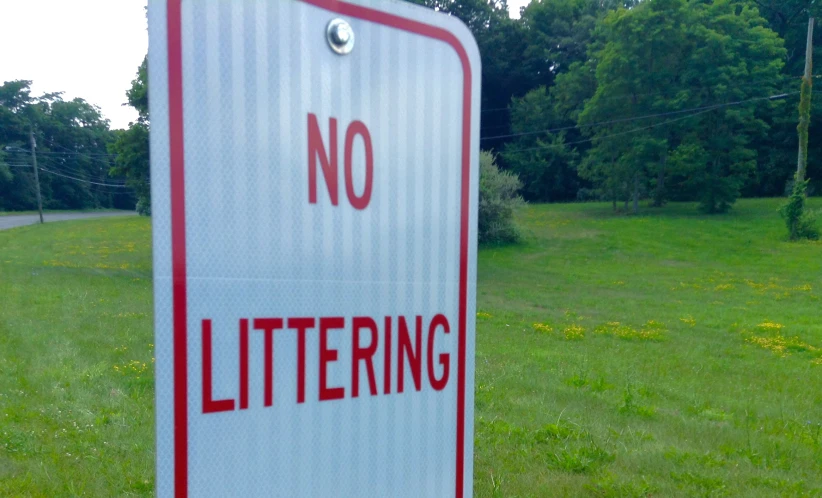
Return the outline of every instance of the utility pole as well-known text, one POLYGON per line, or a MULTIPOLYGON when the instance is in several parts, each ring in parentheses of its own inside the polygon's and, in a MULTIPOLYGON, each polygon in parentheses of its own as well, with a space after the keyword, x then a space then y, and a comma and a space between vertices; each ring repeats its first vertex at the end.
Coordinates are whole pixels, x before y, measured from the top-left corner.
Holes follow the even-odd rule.
POLYGON ((33 127, 30 127, 30 142, 36 188, 36 195, 37 199, 40 222, 42 225, 44 222, 43 215, 41 191, 40 188, 39 175, 36 154, 36 143, 33 132, 33 127))
POLYGON ((810 18, 808 25, 805 68, 801 89, 800 106, 799 105, 800 117, 798 128, 799 138, 799 148, 796 181, 800 182, 804 181, 807 165, 808 139, 810 119, 812 87, 813 86, 812 73, 813 43, 814 18, 810 18))

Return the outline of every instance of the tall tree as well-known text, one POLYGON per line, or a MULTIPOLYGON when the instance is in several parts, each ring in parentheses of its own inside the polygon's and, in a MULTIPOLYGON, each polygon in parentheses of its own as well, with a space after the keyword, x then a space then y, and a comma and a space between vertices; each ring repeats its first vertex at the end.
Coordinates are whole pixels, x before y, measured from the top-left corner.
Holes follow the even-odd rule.
POLYGON ((573 200, 579 188, 579 179, 575 170, 576 152, 565 146, 565 133, 538 132, 534 130, 547 130, 559 122, 553 103, 545 87, 540 87, 527 93, 523 98, 514 100, 511 112, 514 134, 522 135, 503 149, 502 157, 511 170, 517 173, 524 185, 522 192, 524 198, 529 201, 552 202, 573 200))
MULTIPOLYGON (((679 0, 656 0, 642 3, 629 10, 622 9, 608 16, 602 25, 603 47, 595 52, 597 89, 580 114, 579 124, 590 127, 595 149, 601 147, 613 148, 605 138, 619 136, 625 150, 617 160, 623 166, 615 170, 605 163, 586 171, 590 178, 608 178, 610 170, 628 176, 635 211, 643 188, 653 188, 655 203, 660 204, 671 195, 666 181, 672 166, 677 166, 678 186, 697 196, 706 212, 726 211, 738 196, 743 183, 754 169, 757 154, 751 142, 765 133, 767 125, 761 118, 762 111, 772 105, 767 101, 746 102, 752 99, 772 95, 779 85, 784 56, 782 40, 766 26, 765 20, 745 2, 733 0, 717 0, 710 2, 679 0), (730 105, 709 111, 688 115, 685 110, 724 104, 730 105), (686 150, 692 152, 692 161, 682 162, 686 150), (643 120, 627 120, 640 116, 656 116, 643 120), (608 126, 596 125, 604 121, 611 122, 608 126), (695 158, 708 158, 704 164, 695 158), (670 163, 672 155, 679 160, 670 163)), ((601 151, 593 151, 598 156, 609 155, 601 151)))
POLYGON ((99 109, 82 99, 64 100, 59 92, 34 97, 31 93, 31 81, 20 80, 7 82, 0 86, 0 147, 5 149, 5 163, 14 167, 6 167, 0 175, 6 179, 0 179, 0 208, 9 210, 32 209, 35 205, 35 187, 31 162, 29 133, 33 131, 37 147, 40 179, 45 207, 55 209, 73 209, 103 207, 128 207, 130 197, 126 191, 118 186, 110 187, 117 182, 107 174, 111 164, 106 148, 112 137, 108 121, 102 118, 99 109))
POLYGON ((116 138, 109 148, 112 153, 117 155, 116 161, 111 170, 112 174, 121 175, 126 177, 128 185, 133 188, 137 197, 137 209, 139 213, 147 215, 151 213, 150 182, 149 140, 148 69, 147 56, 137 70, 137 74, 126 94, 129 104, 138 111, 138 118, 137 122, 130 123, 128 129, 116 132, 116 138))

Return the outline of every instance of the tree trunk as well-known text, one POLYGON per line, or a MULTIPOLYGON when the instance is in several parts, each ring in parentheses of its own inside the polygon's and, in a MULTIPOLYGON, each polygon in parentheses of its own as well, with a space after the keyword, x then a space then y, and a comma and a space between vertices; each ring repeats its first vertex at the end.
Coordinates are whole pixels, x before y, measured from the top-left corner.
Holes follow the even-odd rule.
POLYGON ((667 158, 667 153, 663 155, 659 168, 657 180, 656 191, 654 197, 654 207, 662 207, 665 202, 665 169, 667 158))
POLYGON ((638 214, 639 188, 639 177, 636 173, 634 179, 633 202, 633 208, 634 214, 638 214))
MULTIPOLYGON (((616 182, 612 180, 611 182, 611 190, 613 210, 615 214, 618 210, 617 205, 618 196, 618 192, 616 182)), ((611 174, 613 174, 615 160, 613 158, 611 161, 611 174)))
POLYGON ((800 106, 800 119, 798 128, 799 140, 799 144, 798 161, 796 179, 799 182, 804 181, 805 177, 808 157, 808 138, 811 108, 812 73, 813 38, 814 20, 812 17, 808 24, 808 31, 805 69, 801 87, 800 106))

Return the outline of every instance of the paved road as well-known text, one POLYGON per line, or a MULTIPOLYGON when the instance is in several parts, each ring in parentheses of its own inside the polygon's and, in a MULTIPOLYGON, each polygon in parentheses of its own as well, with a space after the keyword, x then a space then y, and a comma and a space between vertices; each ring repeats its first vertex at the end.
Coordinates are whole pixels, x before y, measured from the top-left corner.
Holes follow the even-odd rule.
MULTIPOLYGON (((119 216, 134 216, 137 212, 129 211, 113 211, 111 212, 93 212, 61 213, 44 213, 44 219, 46 223, 58 221, 119 216)), ((20 215, 0 216, 0 230, 38 223, 40 217, 36 214, 27 214, 25 215, 20 215)))

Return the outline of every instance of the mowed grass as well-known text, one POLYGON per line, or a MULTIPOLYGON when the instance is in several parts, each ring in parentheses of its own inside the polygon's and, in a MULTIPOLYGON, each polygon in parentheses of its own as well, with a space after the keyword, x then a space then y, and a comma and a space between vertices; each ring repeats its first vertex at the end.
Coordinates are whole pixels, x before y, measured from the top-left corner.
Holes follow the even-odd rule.
MULTIPOLYGON (((776 212, 779 200, 740 201, 732 214, 717 217, 699 216, 693 205, 676 204, 635 217, 616 216, 601 204, 528 206, 519 217, 527 239, 521 246, 482 249, 479 259, 474 491, 477 496, 638 496, 822 496, 822 326, 818 320, 822 280, 822 243, 785 243, 784 228, 776 212)), ((154 456, 150 250, 150 221, 143 218, 113 218, 51 224, 0 231, 0 496, 150 496, 153 492, 154 456)))
POLYGON ((726 216, 699 216, 694 205, 674 205, 636 217, 613 216, 608 205, 552 205, 528 207, 521 220, 528 237, 524 246, 482 250, 479 257, 475 488, 479 496, 746 496, 822 496, 822 325, 819 312, 822 287, 822 243, 785 243, 785 228, 776 212, 780 200, 745 200, 726 216))
POLYGON ((143 218, 112 218, 37 225, 0 232, 0 496, 144 496, 153 494, 154 471, 153 348, 150 231, 150 220, 143 218))

